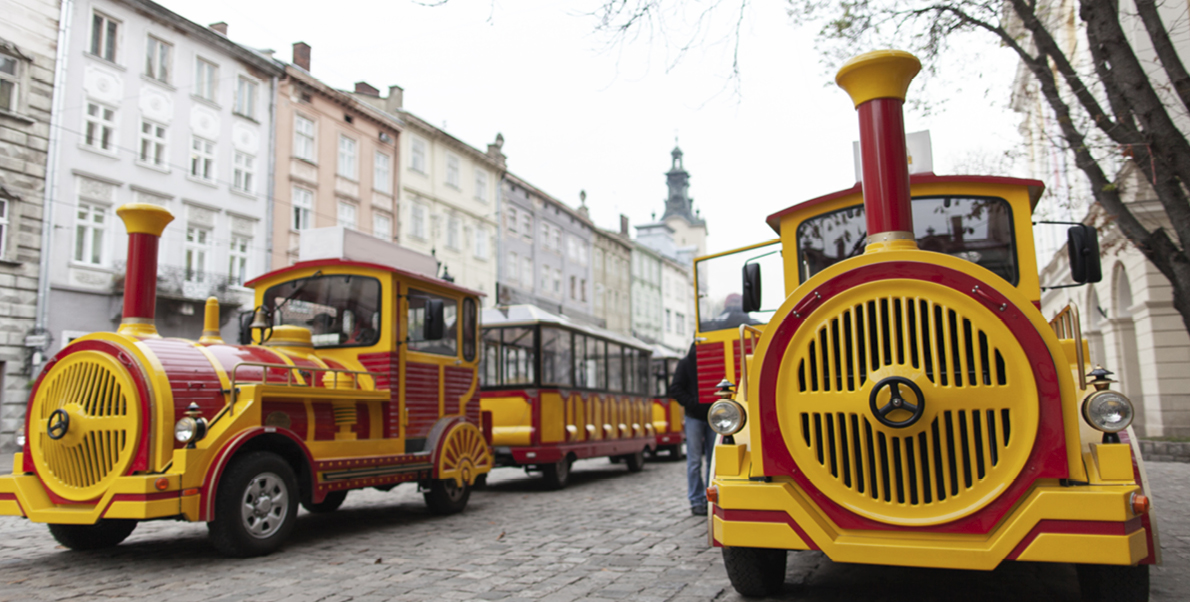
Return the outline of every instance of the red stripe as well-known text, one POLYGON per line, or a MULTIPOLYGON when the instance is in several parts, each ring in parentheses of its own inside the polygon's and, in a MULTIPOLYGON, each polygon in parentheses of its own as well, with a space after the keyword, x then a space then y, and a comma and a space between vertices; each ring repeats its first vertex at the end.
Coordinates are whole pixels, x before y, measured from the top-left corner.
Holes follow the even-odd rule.
POLYGON ((723 520, 735 522, 754 522, 781 523, 789 525, 811 550, 821 550, 809 535, 791 518, 788 513, 780 511, 748 510, 732 510, 726 509, 714 504, 714 514, 723 520))
POLYGON ((1041 533, 1108 535, 1124 536, 1135 532, 1143 527, 1139 516, 1124 522, 1092 521, 1058 520, 1048 519, 1039 521, 1032 530, 1028 533, 1005 559, 1016 560, 1041 533))

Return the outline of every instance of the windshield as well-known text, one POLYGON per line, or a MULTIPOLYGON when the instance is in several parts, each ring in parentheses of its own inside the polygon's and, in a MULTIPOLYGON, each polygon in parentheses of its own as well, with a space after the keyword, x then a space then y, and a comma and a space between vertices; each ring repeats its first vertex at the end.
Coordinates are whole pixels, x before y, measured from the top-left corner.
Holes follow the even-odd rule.
MULTIPOLYGON (((912 209, 915 236, 920 249, 944 253, 976 263, 995 273, 1014 285, 1019 281, 1012 226, 1011 208, 1005 199, 990 197, 965 197, 947 196, 913 198, 912 209)), ((799 272, 801 283, 834 263, 863 254, 866 244, 866 223, 863 205, 856 205, 807 219, 798 225, 797 234, 799 272)))
POLYGON ((703 259, 697 261, 699 332, 706 332, 738 328, 740 324, 766 324, 785 298, 784 269, 779 241, 773 241, 764 245, 703 259), (747 313, 742 311, 743 266, 747 263, 755 263, 761 265, 761 310, 747 313))
POLYGON ((353 275, 317 275, 313 277, 289 281, 269 288, 264 295, 264 306, 275 310, 274 323, 278 325, 293 325, 307 328, 311 331, 313 346, 319 348, 375 345, 379 340, 380 326, 381 288, 378 279, 353 275))

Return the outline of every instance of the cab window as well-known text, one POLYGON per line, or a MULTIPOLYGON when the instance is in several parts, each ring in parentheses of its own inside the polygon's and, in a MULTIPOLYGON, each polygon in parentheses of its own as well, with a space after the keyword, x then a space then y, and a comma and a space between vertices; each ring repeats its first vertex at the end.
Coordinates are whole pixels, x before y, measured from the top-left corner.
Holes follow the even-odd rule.
MULTIPOLYGON (((981 265, 1015 286, 1019 280, 1011 208, 1005 199, 993 197, 942 196, 938 197, 915 197, 911 203, 915 233, 919 249, 949 254, 981 265)), ((799 224, 796 232, 800 281, 804 282, 822 270, 842 260, 860 255, 864 252, 867 237, 865 213, 862 205, 856 205, 807 219, 799 224)))
POLYGON ((294 280, 273 286, 265 291, 263 304, 274 312, 274 324, 301 326, 311 330, 313 347, 321 348, 371 346, 378 342, 381 325, 381 287, 378 279, 354 275, 316 275, 311 277, 294 280))
POLYGON ((414 289, 409 289, 407 319, 408 346, 411 351, 450 356, 457 356, 458 334, 458 302, 454 299, 414 289), (426 316, 426 302, 431 299, 441 300, 444 308, 444 338, 433 340, 425 340, 424 335, 426 316))
POLYGON ((696 269, 698 284, 698 315, 699 331, 704 333, 714 331, 736 329, 742 324, 757 325, 766 324, 785 298, 784 273, 780 241, 703 259, 696 262, 696 269), (743 312, 743 266, 750 263, 760 264, 762 277, 760 310, 752 312, 743 312))

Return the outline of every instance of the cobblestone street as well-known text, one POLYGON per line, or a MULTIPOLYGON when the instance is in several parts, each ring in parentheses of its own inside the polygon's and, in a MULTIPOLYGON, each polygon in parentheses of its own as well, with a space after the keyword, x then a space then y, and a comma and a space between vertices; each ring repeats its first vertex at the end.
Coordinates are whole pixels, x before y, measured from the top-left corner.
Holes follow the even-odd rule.
MULTIPOLYGON (((208 543, 204 524, 164 522, 145 523, 120 547, 100 552, 70 552, 58 547, 44 526, 12 517, 0 517, 0 601, 130 599, 207 602, 239 600, 301 602, 352 602, 388 600, 599 600, 676 601, 742 600, 729 585, 718 550, 706 548, 705 520, 689 515, 684 498, 684 464, 664 462, 650 463, 642 474, 628 474, 623 466, 594 460, 576 463, 572 485, 560 492, 542 491, 536 479, 512 468, 494 471, 487 489, 475 492, 465 513, 445 518, 430 516, 415 488, 406 484, 388 493, 373 491, 352 492, 342 510, 329 515, 301 514, 295 535, 281 551, 266 558, 235 560, 220 558, 208 543)), ((960 597, 966 602, 1013 599, 1056 602, 1079 600, 1074 571, 1071 566, 1008 563, 992 573, 891 568, 836 564, 815 553, 791 554, 782 600, 948 600, 960 597)), ((1182 501, 1190 497, 1190 464, 1149 463, 1161 525, 1165 565, 1153 571, 1153 601, 1190 600, 1190 514, 1182 501)))

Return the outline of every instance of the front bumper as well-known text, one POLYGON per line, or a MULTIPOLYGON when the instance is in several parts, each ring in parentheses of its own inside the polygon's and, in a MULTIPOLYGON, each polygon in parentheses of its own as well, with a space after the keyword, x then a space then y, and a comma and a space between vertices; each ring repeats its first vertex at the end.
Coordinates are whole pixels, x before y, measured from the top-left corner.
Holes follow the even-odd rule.
POLYGON ((98 498, 80 503, 69 502, 56 497, 44 486, 36 475, 19 472, 22 463, 22 453, 16 453, 13 474, 0 476, 0 515, 27 517, 34 522, 60 524, 93 524, 102 518, 136 519, 140 520, 176 516, 182 514, 183 502, 179 474, 170 474, 125 476, 118 479, 98 498))
POLYGON ((1124 565, 1135 565, 1153 554, 1151 539, 1141 517, 1128 510, 1131 493, 1139 491, 1139 487, 1100 485, 1064 488, 1057 483, 1037 485, 995 529, 986 534, 961 534, 926 532, 921 530, 853 531, 838 528, 822 515, 798 486, 791 482, 763 482, 740 479, 717 478, 718 498, 710 523, 714 545, 822 551, 837 562, 962 569, 991 570, 1005 560, 1124 565))

